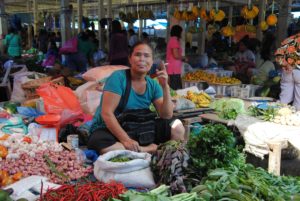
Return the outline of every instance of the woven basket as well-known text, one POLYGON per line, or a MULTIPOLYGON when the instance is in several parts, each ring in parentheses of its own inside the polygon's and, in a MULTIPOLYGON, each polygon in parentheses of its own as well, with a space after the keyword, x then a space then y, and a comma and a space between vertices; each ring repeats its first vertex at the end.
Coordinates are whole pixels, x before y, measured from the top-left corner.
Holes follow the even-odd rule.
POLYGON ((26 99, 28 100, 30 99, 34 99, 39 97, 36 92, 36 89, 41 85, 45 83, 50 82, 60 85, 64 85, 64 79, 63 77, 59 77, 52 80, 51 81, 52 77, 48 76, 50 77, 45 77, 26 82, 27 83, 22 84, 22 89, 24 90, 26 99))

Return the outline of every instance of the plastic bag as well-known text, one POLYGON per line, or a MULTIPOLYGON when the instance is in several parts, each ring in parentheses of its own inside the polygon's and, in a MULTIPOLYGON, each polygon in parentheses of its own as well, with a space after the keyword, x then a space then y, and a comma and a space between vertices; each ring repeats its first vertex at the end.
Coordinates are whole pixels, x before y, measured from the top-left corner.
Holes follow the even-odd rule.
POLYGON ((100 156, 94 164, 94 176, 100 181, 107 182, 111 180, 115 180, 115 181, 123 183, 127 187, 151 188, 155 186, 155 181, 154 183, 153 175, 150 168, 151 155, 147 153, 139 153, 127 150, 115 150, 117 151, 112 151, 100 156), (109 161, 109 160, 118 156, 127 157, 133 160, 126 162, 113 162, 109 161))
POLYGON ((73 121, 78 119, 82 119, 83 113, 79 102, 76 96, 70 88, 63 86, 58 85, 51 83, 46 83, 42 85, 36 90, 38 95, 42 97, 44 101, 44 105, 46 113, 53 114, 57 114, 61 115, 61 119, 60 124, 63 125, 67 123, 73 122, 73 121))
POLYGON ((24 116, 29 117, 37 117, 43 115, 44 113, 37 110, 33 108, 29 107, 17 107, 17 109, 18 113, 24 116))
POLYGON ((177 99, 176 100, 175 106, 174 110, 179 110, 192 109, 196 108, 196 107, 195 103, 187 99, 183 98, 179 98, 177 99))
POLYGON ((63 54, 76 53, 78 49, 77 50, 78 41, 77 37, 74 37, 64 43, 62 47, 59 50, 59 54, 63 54))

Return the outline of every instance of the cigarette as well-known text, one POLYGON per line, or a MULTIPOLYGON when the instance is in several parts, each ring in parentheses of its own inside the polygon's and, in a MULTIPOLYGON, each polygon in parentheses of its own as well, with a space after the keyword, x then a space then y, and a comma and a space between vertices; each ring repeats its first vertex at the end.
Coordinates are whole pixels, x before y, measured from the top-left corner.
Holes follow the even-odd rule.
POLYGON ((164 63, 164 65, 168 65, 168 63, 164 63))

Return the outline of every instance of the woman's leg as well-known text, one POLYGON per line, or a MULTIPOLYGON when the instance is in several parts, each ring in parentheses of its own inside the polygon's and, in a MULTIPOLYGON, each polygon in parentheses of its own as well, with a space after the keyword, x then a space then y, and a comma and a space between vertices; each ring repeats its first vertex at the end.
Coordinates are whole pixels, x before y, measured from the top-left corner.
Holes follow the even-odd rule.
POLYGON ((181 140, 183 141, 184 139, 185 129, 182 123, 179 119, 175 119, 172 123, 171 121, 171 140, 177 140, 175 141, 181 140))
POLYGON ((110 151, 119 150, 125 150, 125 148, 120 142, 116 142, 116 143, 111 146, 110 146, 106 148, 104 148, 98 151, 100 154, 104 154, 110 151))

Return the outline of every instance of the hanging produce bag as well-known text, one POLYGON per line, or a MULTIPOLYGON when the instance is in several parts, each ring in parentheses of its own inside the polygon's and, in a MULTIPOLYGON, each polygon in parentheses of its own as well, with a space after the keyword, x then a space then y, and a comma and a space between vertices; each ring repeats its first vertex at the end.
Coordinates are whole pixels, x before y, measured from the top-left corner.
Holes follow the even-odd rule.
POLYGON ((94 175, 99 181, 108 182, 112 180, 123 183, 126 187, 145 188, 151 188, 155 186, 155 184, 152 173, 150 167, 151 155, 147 153, 139 153, 127 150, 115 150, 117 151, 112 151, 100 156, 94 164, 94 175))

